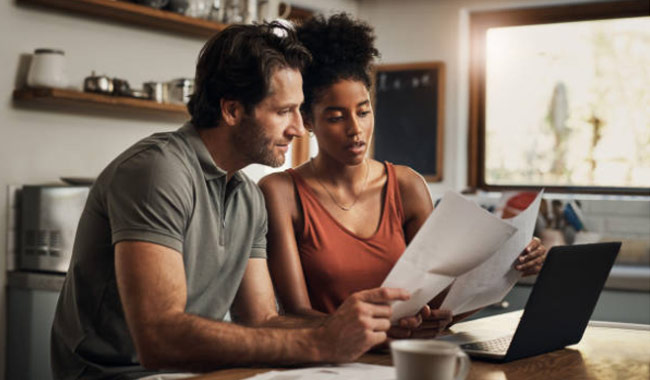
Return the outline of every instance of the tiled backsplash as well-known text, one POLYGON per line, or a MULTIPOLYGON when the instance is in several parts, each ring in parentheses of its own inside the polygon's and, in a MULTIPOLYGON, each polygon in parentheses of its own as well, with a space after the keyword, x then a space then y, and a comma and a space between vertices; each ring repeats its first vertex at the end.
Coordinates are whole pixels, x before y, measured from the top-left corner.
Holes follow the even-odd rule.
POLYGON ((601 240, 623 240, 623 246, 621 252, 621 263, 650 265, 650 200, 584 200, 582 206, 586 228, 601 235, 601 240))

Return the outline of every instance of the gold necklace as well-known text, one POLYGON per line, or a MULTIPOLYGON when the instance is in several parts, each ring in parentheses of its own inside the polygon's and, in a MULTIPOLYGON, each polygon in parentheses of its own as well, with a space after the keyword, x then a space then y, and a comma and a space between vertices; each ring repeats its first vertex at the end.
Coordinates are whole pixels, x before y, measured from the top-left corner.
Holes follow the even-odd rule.
POLYGON ((365 160, 366 164, 366 173, 363 186, 361 191, 355 198, 351 205, 346 207, 338 203, 333 195, 319 178, 316 172, 315 167, 313 163, 313 157, 310 160, 310 166, 313 173, 317 181, 330 197, 334 204, 342 210, 347 212, 351 210, 355 205, 360 197, 365 191, 367 184, 369 173, 369 164, 367 159, 365 160))

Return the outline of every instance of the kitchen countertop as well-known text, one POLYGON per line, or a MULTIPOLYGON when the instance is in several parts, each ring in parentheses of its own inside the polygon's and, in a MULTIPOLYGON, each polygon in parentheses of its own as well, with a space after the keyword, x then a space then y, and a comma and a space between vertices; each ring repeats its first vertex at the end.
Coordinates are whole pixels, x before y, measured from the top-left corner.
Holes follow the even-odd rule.
MULTIPOLYGON (((650 291, 650 267, 638 266, 634 266, 614 265, 611 270, 610 274, 605 284, 605 290, 639 291, 644 292, 650 291)), ((537 276, 522 277, 518 282, 518 285, 534 285, 537 276)))

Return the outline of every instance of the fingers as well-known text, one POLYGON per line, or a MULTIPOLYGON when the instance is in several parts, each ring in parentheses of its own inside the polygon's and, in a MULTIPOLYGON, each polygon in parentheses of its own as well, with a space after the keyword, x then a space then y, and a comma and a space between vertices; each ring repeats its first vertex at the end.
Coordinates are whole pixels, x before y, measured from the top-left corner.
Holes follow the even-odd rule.
POLYGON ((423 318, 420 313, 414 316, 406 317, 401 318, 398 322, 398 326, 404 328, 409 329, 416 328, 422 324, 423 318))
POLYGON ((431 307, 427 304, 428 305, 424 305, 418 314, 423 320, 429 318, 431 315, 431 307))
MULTIPOLYGON (((405 290, 392 288, 376 288, 355 293, 345 301, 357 310, 354 311, 359 315, 366 315, 375 318, 390 318, 391 314, 391 309, 389 302, 396 300, 403 300, 408 299, 409 295, 405 290)), ((407 323, 412 323, 412 321, 408 321, 407 323)))
POLYGON ((372 318, 367 321, 367 325, 366 327, 370 330, 374 332, 384 332, 388 331, 391 327, 391 324, 389 320, 384 318, 380 319, 372 318))
POLYGON ((400 325, 391 327, 388 333, 389 337, 397 339, 416 338, 432 338, 438 335, 451 323, 453 316, 450 310, 444 309, 431 309, 427 307, 420 311, 419 316, 427 315, 422 320, 421 324, 415 328, 408 328, 405 326, 400 325))
POLYGON ((420 329, 413 331, 410 337, 408 338, 415 339, 428 339, 437 337, 444 329, 444 328, 440 329, 420 329))
MULTIPOLYGON (((330 362, 347 362, 356 359, 370 348, 386 341, 391 325, 390 321, 391 311, 390 301, 409 299, 409 295, 404 289, 382 288, 377 288, 356 293, 347 298, 343 304, 324 322, 322 327, 318 332, 317 341, 322 342, 322 351, 330 362)), ((418 325, 422 322, 419 316, 405 318, 403 323, 408 326, 418 325)), ((395 334, 401 336, 406 332, 395 329, 395 334)))
POLYGON ((388 330, 387 334, 389 338, 398 339, 403 339, 410 338, 412 334, 412 329, 408 328, 405 328, 397 326, 393 326, 388 330))
POLYGON ((392 301, 401 300, 408 300, 410 297, 409 293, 404 289, 392 288, 375 288, 367 290, 358 292, 353 295, 353 297, 357 297, 361 301, 378 304, 387 304, 392 301))
POLYGON ((437 330, 438 333, 443 330, 453 319, 453 315, 451 311, 447 309, 433 309, 429 318, 423 320, 421 327, 421 330, 437 330))
POLYGON ((411 338, 432 338, 437 336, 444 330, 448 323, 444 322, 424 322, 422 325, 415 329, 405 329, 397 327, 392 327, 389 331, 389 336, 396 338, 402 339, 411 338))
POLYGON ((432 311, 431 309, 431 314, 430 319, 440 320, 447 321, 451 322, 453 315, 450 309, 433 309, 432 311))
POLYGON ((535 249, 539 246, 542 245, 540 239, 534 236, 525 249, 525 250, 529 252, 535 249))
POLYGON ((547 250, 538 238, 533 238, 533 239, 518 258, 515 264, 515 269, 522 272, 525 275, 535 274, 538 273, 545 259, 547 250))
POLYGON ((368 336, 368 340, 370 344, 369 348, 373 346, 376 346, 385 342, 387 338, 388 337, 386 332, 382 331, 383 332, 374 332, 369 334, 368 336))

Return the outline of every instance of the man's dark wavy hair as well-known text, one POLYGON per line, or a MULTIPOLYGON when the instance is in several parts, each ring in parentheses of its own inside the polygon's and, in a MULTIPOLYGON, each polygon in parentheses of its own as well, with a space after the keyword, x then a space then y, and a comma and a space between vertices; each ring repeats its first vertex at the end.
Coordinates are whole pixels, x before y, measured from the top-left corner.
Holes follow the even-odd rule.
POLYGON ((254 107, 268 95, 271 77, 276 69, 290 68, 302 71, 311 59, 311 55, 299 41, 292 29, 278 22, 255 25, 232 25, 212 37, 201 50, 196 68, 195 89, 187 106, 193 125, 198 128, 208 128, 217 126, 221 118, 220 99, 239 100, 249 114, 254 107))
POLYGON ((302 107, 302 111, 306 118, 310 118, 313 104, 318 98, 320 91, 332 85, 341 80, 353 80, 362 82, 369 90, 372 84, 371 75, 372 64, 375 58, 379 57, 379 52, 374 46, 375 35, 372 27, 366 23, 352 18, 344 13, 339 13, 326 19, 322 16, 315 17, 307 21, 297 28, 296 32, 301 43, 309 50, 313 58, 303 73, 303 90, 305 99, 302 107))

